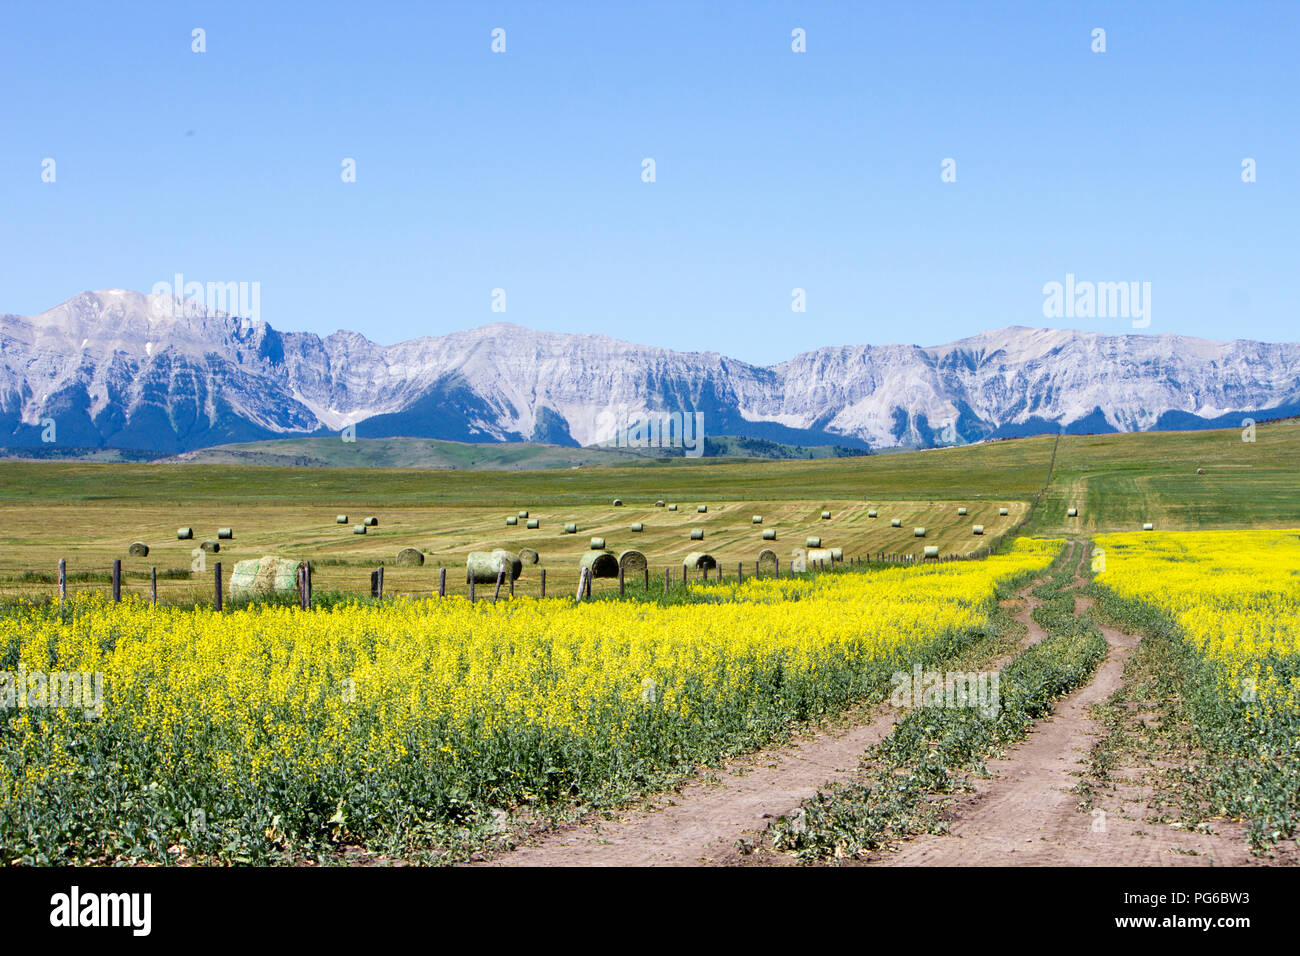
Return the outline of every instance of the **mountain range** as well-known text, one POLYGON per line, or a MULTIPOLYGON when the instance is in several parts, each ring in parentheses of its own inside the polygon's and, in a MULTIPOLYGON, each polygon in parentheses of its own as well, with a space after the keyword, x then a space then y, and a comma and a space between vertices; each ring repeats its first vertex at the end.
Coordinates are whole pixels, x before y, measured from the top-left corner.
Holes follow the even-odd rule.
POLYGON ((1237 426, 1245 416, 1259 419, 1300 414, 1300 344, 1209 340, 1173 335, 1121 335, 1009 327, 938 346, 862 345, 822 347, 773 366, 754 366, 714 352, 680 352, 625 342, 604 336, 538 332, 507 323, 382 346, 351 330, 327 335, 278 331, 265 322, 205 309, 192 300, 111 290, 83 293, 37 316, 0 315, 0 447, 130 448, 168 455, 224 443, 333 434, 350 425, 364 438, 407 436, 475 442, 527 441, 586 446, 609 442, 632 422, 664 413, 704 413, 705 434, 741 436, 795 444, 876 448, 946 444, 1058 431, 1092 432, 1237 426))

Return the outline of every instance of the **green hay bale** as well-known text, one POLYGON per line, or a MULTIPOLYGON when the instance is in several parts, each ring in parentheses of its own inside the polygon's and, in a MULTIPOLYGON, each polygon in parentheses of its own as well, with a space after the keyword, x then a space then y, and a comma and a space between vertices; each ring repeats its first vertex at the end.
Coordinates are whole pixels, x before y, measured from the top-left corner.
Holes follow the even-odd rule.
POLYGON ((926 529, 923 527, 915 527, 913 532, 915 537, 925 537, 926 533, 926 529))
POLYGON ((219 553, 220 549, 220 545, 218 541, 209 539, 202 542, 199 547, 205 552, 210 553, 219 553))
POLYGON ((671 504, 667 506, 669 511, 678 511, 678 504, 671 504))
POLYGON ((1074 507, 1070 507, 1067 512, 1067 516, 1072 518, 1078 516, 1078 509, 1074 507))
POLYGON ((634 549, 628 549, 621 553, 618 558, 619 565, 626 575, 636 575, 643 576, 648 568, 648 561, 644 553, 634 549))
POLYGON ((605 548, 605 539, 602 537, 591 537, 589 543, 589 548, 592 550, 601 550, 605 548))
POLYGON ((832 562, 843 562, 843 550, 840 548, 832 548, 831 550, 832 562))
POLYGON ((821 548, 821 537, 809 536, 811 537, 806 538, 805 547, 810 549, 821 548))
POLYGON ((518 526, 518 518, 515 516, 508 516, 506 519, 506 526, 518 526))
POLYGON ((623 502, 621 499, 615 498, 612 503, 614 507, 619 507, 623 506, 623 502))
POLYGON ((358 524, 353 526, 353 533, 362 535, 367 534, 368 530, 367 526, 363 524, 358 524))
POLYGON ((1152 522, 1148 522, 1143 524, 1143 531, 1150 531, 1154 530, 1154 526, 1152 522))
POLYGON ((217 534, 219 540, 233 540, 233 529, 228 527, 224 528, 219 528, 217 534))
POLYGON ((878 509, 870 509, 868 512, 868 517, 873 519, 878 517, 878 509))
POLYGON ((589 568, 592 578, 618 578, 619 561, 612 552, 607 550, 589 551, 582 556, 579 562, 580 568, 589 568))
POLYGON ((630 526, 630 530, 633 532, 639 533, 643 531, 643 523, 639 522, 635 522, 630 526))
POLYGON ((471 551, 467 556, 467 583, 492 583, 496 581, 499 572, 504 561, 507 573, 506 581, 516 580, 522 572, 523 565, 518 556, 503 549, 495 549, 491 551, 471 551))
POLYGON ((526 519, 529 518, 529 510, 519 510, 517 517, 526 519))
POLYGON ((192 540, 194 535, 192 527, 182 527, 177 529, 177 540, 192 540))
POLYGON ((683 560, 683 568, 686 570, 699 570, 706 569, 711 570, 716 569, 717 565, 716 561, 712 555, 702 552, 690 552, 683 560))
POLYGON ((984 526, 978 524, 973 526, 972 533, 975 535, 984 535, 984 526))
POLYGON ((826 564, 831 564, 834 560, 832 549, 810 547, 807 551, 806 558, 809 568, 819 562, 826 564))
POLYGON ((707 513, 707 505, 698 505, 697 508, 697 513, 707 513))
POLYGON ((349 523, 349 516, 345 514, 336 515, 336 523, 345 525, 349 523))
POLYGON ((758 554, 757 565, 759 573, 775 573, 778 566, 778 558, 776 552, 771 549, 764 549, 758 554))
POLYGON ((825 520, 829 520, 831 517, 831 511, 821 511, 821 519, 825 520))
POLYGON ((518 557, 522 564, 527 565, 535 565, 539 563, 540 559, 539 553, 535 550, 530 548, 523 548, 518 553, 518 557))
POLYGON ((923 557, 926 558, 937 558, 939 555, 939 550, 938 546, 925 546, 923 557))
POLYGON ((968 513, 968 509, 965 507, 958 507, 958 516, 966 516, 968 513))
POLYGON ((762 515, 754 515, 751 520, 752 520, 752 524, 762 524, 763 520, 762 515))
POLYGON ((1003 508, 999 508, 999 516, 1009 516, 1009 509, 1005 507, 1001 507, 1003 508))
POLYGON ((422 566, 425 562, 425 556, 419 549, 407 547, 400 550, 396 556, 396 564, 403 566, 422 566))
POLYGON ((132 542, 128 549, 128 555, 138 557, 146 557, 149 553, 149 546, 142 542, 132 542))
POLYGON ((364 519, 363 524, 368 527, 377 527, 379 523, 377 517, 373 516, 369 516, 364 519))
POLYGON ((774 541, 777 537, 775 529, 767 529, 762 532, 762 539, 774 541))
POLYGON ((540 523, 539 519, 528 519, 526 527, 530 530, 536 530, 540 528, 540 523))
POLYGON ((573 534, 577 533, 578 529, 578 525, 572 522, 564 524, 564 533, 569 534, 573 534))
POLYGON ((241 560, 234 565, 230 581, 230 595, 233 600, 249 600, 268 597, 277 594, 292 594, 298 591, 298 573, 301 566, 300 562, 268 555, 260 558, 241 560))
POLYGON ((704 540, 704 533, 703 529, 692 529, 690 535, 691 540, 704 540))

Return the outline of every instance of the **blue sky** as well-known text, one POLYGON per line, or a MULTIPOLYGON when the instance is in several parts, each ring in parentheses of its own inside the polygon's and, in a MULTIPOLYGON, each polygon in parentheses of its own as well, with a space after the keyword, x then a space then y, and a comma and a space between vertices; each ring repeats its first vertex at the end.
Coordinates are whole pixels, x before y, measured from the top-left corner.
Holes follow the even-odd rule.
POLYGON ((181 272, 188 280, 261 283, 261 318, 284 330, 354 329, 384 344, 506 320, 534 328, 608 334, 638 342, 771 363, 821 345, 900 342, 930 345, 1010 324, 1132 332, 1127 318, 1045 319, 1043 285, 1071 273, 1081 280, 1151 282, 1150 333, 1298 340, 1297 217, 1300 210, 1299 3, 1271 3, 516 3, 247 4, 7 2, 0 6, 0 312, 35 314, 87 288, 149 289, 181 272), (793 28, 806 30, 807 53, 791 51, 793 28), (806 289, 807 312, 791 311, 793 288, 806 289), (341 182, 343 159, 356 159, 357 182, 341 182), (1257 182, 1242 183, 1241 161, 1256 160, 1257 182), (193 28, 206 30, 206 53, 191 52, 193 28), (492 289, 506 289, 506 313, 492 312, 492 289), (943 159, 956 160, 957 182, 941 182, 943 159), (506 30, 506 53, 490 51, 495 27, 506 30), (43 159, 56 160, 56 182, 41 182, 43 159), (1106 53, 1090 50, 1096 27, 1106 30, 1106 53), (643 158, 655 159, 656 182, 642 182, 643 158))

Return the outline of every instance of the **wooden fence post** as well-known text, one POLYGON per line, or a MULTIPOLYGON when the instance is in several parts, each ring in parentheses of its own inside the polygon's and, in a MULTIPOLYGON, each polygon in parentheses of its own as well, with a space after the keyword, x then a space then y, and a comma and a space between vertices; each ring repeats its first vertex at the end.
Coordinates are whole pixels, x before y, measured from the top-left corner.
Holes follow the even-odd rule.
POLYGON ((644 574, 643 589, 648 592, 649 586, 649 576, 648 561, 643 570, 644 574))
POLYGON ((370 595, 372 599, 378 599, 381 595, 381 582, 380 573, 377 569, 370 572, 370 595))
POLYGON ((506 573, 503 561, 503 566, 499 568, 492 600, 492 603, 495 604, 499 597, 506 573))
POLYGON ((214 567, 214 604, 216 612, 221 612, 223 608, 222 575, 222 565, 219 560, 214 567))
POLYGON ((66 600, 67 584, 66 559, 60 558, 58 562, 58 589, 60 606, 61 610, 66 600))
POLYGON ((384 567, 382 563, 378 570, 379 590, 379 597, 382 599, 384 591, 384 567))
POLYGON ((439 575, 439 580, 438 593, 439 597, 445 597, 446 591, 446 568, 441 568, 439 575))
POLYGON ((112 575, 112 598, 114 603, 119 603, 121 599, 121 563, 120 559, 115 559, 113 564, 112 575))
POLYGON ((307 609, 310 610, 313 604, 313 570, 311 562, 307 560, 306 565, 306 599, 307 609))
POLYGON ((545 599, 546 593, 546 570, 542 569, 540 572, 540 597, 545 599))
POLYGON ((156 566, 151 566, 151 602, 155 607, 157 603, 157 570, 156 566))

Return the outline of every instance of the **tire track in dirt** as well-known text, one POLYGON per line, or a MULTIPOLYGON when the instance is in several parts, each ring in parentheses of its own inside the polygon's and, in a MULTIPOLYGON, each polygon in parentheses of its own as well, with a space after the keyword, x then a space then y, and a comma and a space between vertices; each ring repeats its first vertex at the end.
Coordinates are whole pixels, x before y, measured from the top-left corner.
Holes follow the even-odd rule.
MULTIPOLYGON (((761 750, 728 762, 717 774, 716 781, 694 778, 677 792, 658 795, 651 810, 628 810, 614 820, 586 821, 541 834, 534 843, 495 855, 486 865, 509 866, 686 866, 737 863, 736 840, 764 829, 771 817, 786 814, 830 784, 852 776, 865 750, 887 737, 902 713, 885 702, 867 711, 867 718, 844 731, 820 731, 782 746, 761 750)), ((1025 636, 1013 651, 985 666, 999 670, 1025 648, 1045 636, 1030 615, 1039 602, 1027 593, 1041 582, 1041 577, 1022 589, 1016 600, 1022 605, 1013 617, 1026 626, 1025 636)))
MULTIPOLYGON (((1099 625, 1109 650, 1090 682, 1059 701, 1053 715, 1036 723, 1025 740, 1003 758, 986 763, 992 777, 974 780, 975 792, 951 807, 955 818, 948 835, 922 835, 905 842, 898 851, 873 856, 864 861, 869 865, 904 866, 996 865, 1106 865, 1110 866, 1207 865, 1250 865, 1264 862, 1252 856, 1241 827, 1225 824, 1220 833, 1193 832, 1146 821, 1141 807, 1136 814, 1107 812, 1100 816, 1081 810, 1074 789, 1086 767, 1091 749, 1106 731, 1087 711, 1094 704, 1104 701, 1121 686, 1125 662, 1141 638, 1099 625)), ((1088 613, 1092 598, 1080 597, 1076 613, 1088 613)))

